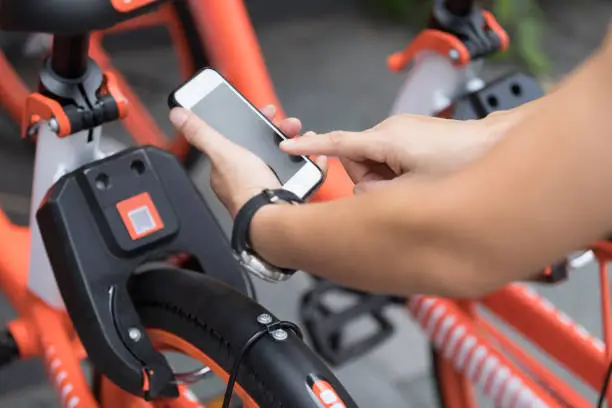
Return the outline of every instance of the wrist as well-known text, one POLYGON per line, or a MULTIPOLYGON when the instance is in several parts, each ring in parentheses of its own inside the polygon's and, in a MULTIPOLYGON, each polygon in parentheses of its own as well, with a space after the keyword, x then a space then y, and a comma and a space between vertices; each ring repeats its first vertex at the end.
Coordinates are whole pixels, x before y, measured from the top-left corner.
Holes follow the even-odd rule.
POLYGON ((519 123, 524 116, 524 112, 517 108, 511 110, 494 112, 482 119, 477 121, 479 126, 479 133, 483 142, 489 146, 493 145, 502 139, 507 132, 518 123, 519 123))
POLYGON ((519 123, 541 106, 547 95, 534 100, 514 108, 506 110, 493 112, 479 121, 487 130, 492 137, 498 140, 510 129, 519 123))
POLYGON ((254 252, 270 263, 278 267, 286 268, 290 267, 282 255, 283 251, 277 246, 278 242, 285 242, 285 236, 290 227, 285 227, 286 212, 295 206, 289 203, 281 202, 279 203, 266 205, 256 212, 251 221, 249 232, 249 243, 254 252))
MULTIPOLYGON (((268 213, 267 207, 281 207, 283 202, 294 204, 304 201, 290 191, 280 188, 278 189, 265 189, 247 201, 239 210, 234 221, 231 239, 231 247, 240 263, 252 274, 266 281, 275 282, 287 280, 295 273, 295 269, 282 267, 280 263, 274 261, 275 257, 270 255, 268 248, 274 248, 274 245, 260 245, 260 239, 252 239, 251 236, 256 237, 260 235, 252 232, 254 218, 261 219, 261 215, 268 213), (257 242, 258 252, 253 244, 253 241, 257 242), (264 255, 268 255, 267 260, 264 255)), ((274 235, 277 231, 266 231, 263 237, 270 236, 274 239, 278 239, 274 235)), ((260 222, 255 221, 255 230, 260 222)))

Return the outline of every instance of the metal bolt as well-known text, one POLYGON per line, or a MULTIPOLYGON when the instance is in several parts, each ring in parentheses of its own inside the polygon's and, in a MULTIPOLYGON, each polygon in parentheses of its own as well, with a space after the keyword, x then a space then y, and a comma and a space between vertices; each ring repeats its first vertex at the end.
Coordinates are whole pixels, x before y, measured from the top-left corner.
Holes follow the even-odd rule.
POLYGON ((484 88, 486 84, 485 83, 482 79, 478 78, 471 78, 467 83, 465 89, 470 93, 476 92, 484 88))
POLYGON ((277 329, 272 332, 272 336, 275 340, 279 341, 283 341, 287 339, 288 338, 288 334, 285 330, 281 329, 277 329))
POLYGON ((257 321, 262 324, 268 324, 272 322, 272 317, 268 314, 266 313, 262 313, 257 317, 257 321))
POLYGON ((56 133, 59 131, 59 125, 58 121, 54 118, 52 118, 48 121, 48 125, 50 129, 50 130, 56 133))
POLYGON ((32 137, 34 136, 38 133, 39 129, 39 124, 38 122, 34 122, 27 130, 27 135, 28 137, 32 137))
POLYGON ((460 56, 459 52, 455 49, 454 48, 450 50, 449 49, 448 55, 451 60, 456 61, 460 58, 460 56))
POLYGON ((135 342, 137 342, 142 338, 142 334, 140 330, 137 328, 130 328, 128 331, 128 335, 131 340, 135 342))

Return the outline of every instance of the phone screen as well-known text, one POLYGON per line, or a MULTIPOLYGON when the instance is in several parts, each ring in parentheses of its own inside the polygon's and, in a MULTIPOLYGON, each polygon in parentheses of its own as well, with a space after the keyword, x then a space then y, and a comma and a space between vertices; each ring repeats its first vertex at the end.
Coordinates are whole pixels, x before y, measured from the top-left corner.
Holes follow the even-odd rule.
POLYGON ((285 183, 301 169, 306 163, 303 157, 290 155, 279 149, 279 143, 284 139, 267 123, 225 83, 221 83, 191 108, 193 112, 225 137, 251 151, 269 165, 276 174, 281 183, 285 183))

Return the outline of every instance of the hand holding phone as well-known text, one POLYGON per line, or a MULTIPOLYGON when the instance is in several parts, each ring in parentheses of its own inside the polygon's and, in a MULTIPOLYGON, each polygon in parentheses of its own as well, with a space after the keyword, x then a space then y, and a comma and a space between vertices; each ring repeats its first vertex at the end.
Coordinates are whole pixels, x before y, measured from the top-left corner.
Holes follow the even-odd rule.
POLYGON ((274 173, 262 159, 251 152, 227 139, 213 128, 192 113, 185 110, 173 110, 171 114, 172 123, 183 123, 189 121, 182 130, 191 143, 206 155, 206 161, 210 168, 207 169, 210 174, 210 185, 222 201, 232 218, 246 201, 266 188, 278 188, 283 187, 274 173), (190 115, 182 118, 176 115, 190 115), (192 125, 194 130, 188 128, 192 125))
MULTIPOLYGON (((301 198, 306 198, 320 185, 324 177, 323 172, 309 159, 303 156, 292 156, 280 150, 278 144, 287 137, 219 74, 211 69, 205 69, 170 95, 169 102, 171 107, 182 107, 192 112, 182 112, 188 116, 187 123, 179 126, 192 142, 207 155, 203 165, 211 172, 213 187, 233 215, 245 201, 265 188, 276 188, 281 185, 301 198)), ((227 213, 221 212, 215 197, 203 190, 204 198, 222 224, 228 224, 227 213)), ((176 126, 180 122, 180 118, 172 118, 176 126)), ((227 232, 227 225, 222 225, 227 232)))

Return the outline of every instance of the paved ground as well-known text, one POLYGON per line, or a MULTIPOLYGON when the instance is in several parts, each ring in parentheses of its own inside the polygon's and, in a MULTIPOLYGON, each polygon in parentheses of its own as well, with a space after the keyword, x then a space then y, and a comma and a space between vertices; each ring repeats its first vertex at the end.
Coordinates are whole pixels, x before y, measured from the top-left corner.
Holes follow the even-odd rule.
MULTIPOLYGON (((302 118, 306 128, 319 131, 333 129, 361 129, 375 123, 385 117, 402 78, 385 70, 385 59, 388 54, 403 47, 413 34, 410 29, 367 17, 357 6, 358 0, 314 1, 289 5, 281 0, 251 3, 252 14, 273 79, 286 111, 302 118)), ((397 335, 382 347, 369 355, 338 370, 338 374, 363 407, 429 407, 433 402, 427 360, 426 343, 416 326, 400 311, 393 309, 390 313, 397 324, 397 335)), ((557 77, 562 76, 589 54, 597 44, 612 13, 612 3, 602 0, 587 0, 580 2, 544 0, 551 25, 546 41, 557 77)), ((167 129, 165 97, 178 81, 167 43, 153 33, 146 41, 154 40, 155 46, 145 46, 141 38, 122 38, 109 45, 117 62, 167 129)), ((32 151, 17 139, 15 126, 0 118, 2 148, 0 152, 0 204, 20 222, 24 222, 31 177, 32 151)), ((44 381, 39 363, 31 362, 0 372, 0 407, 56 407, 54 396, 44 381)), ((561 287, 545 292, 550 299, 595 333, 599 333, 596 290, 597 278, 593 270, 587 268, 561 287)), ((285 284, 276 286, 257 284, 262 302, 283 318, 297 320, 296 297, 309 285, 306 276, 299 276, 285 284)), ((108 127, 107 134, 123 139, 122 129, 118 126, 108 127)), ((0 303, 0 322, 11 317, 11 310, 0 303)), ((31 72, 31 62, 21 61, 17 65, 25 72, 31 72)), ((497 65, 486 71, 486 77, 499 72, 505 67, 497 65)))

